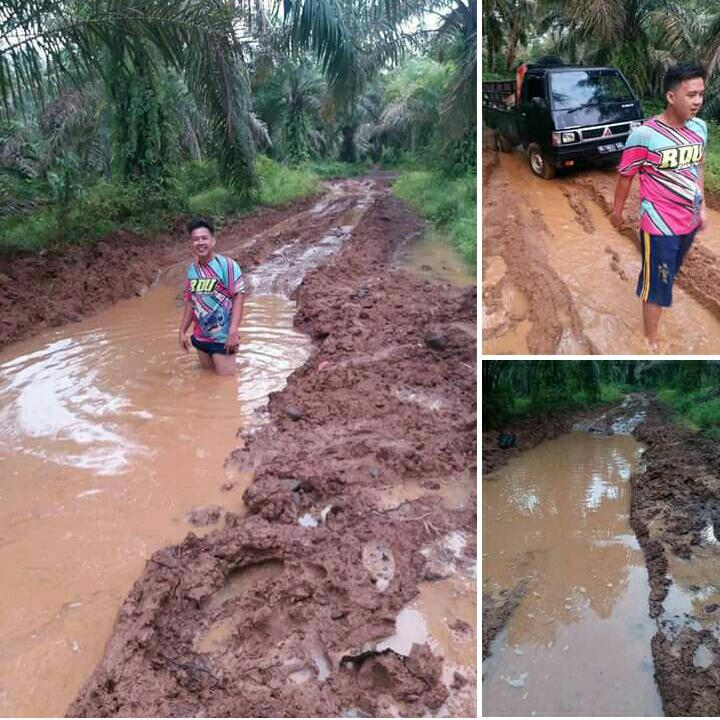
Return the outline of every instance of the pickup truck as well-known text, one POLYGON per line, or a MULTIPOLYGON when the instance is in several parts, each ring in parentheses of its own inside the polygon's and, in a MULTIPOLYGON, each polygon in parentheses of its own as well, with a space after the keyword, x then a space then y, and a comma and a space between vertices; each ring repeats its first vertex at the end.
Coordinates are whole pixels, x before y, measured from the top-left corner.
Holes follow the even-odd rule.
POLYGON ((536 175, 548 179, 553 178, 557 169, 589 162, 616 164, 630 131, 642 124, 643 116, 639 100, 620 71, 614 68, 554 65, 529 65, 522 80, 519 98, 515 81, 482 82, 483 122, 495 132, 496 144, 501 151, 508 152, 517 144, 526 149, 531 169, 536 175))

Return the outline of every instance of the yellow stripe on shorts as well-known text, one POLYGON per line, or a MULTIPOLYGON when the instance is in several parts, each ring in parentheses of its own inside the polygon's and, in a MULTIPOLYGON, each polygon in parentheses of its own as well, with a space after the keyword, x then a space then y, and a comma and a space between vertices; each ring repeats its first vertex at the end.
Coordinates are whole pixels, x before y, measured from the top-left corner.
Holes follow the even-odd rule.
POLYGON ((649 296, 651 267, 650 266, 650 236, 647 231, 643 231, 644 247, 644 282, 641 297, 642 301, 646 302, 649 296))

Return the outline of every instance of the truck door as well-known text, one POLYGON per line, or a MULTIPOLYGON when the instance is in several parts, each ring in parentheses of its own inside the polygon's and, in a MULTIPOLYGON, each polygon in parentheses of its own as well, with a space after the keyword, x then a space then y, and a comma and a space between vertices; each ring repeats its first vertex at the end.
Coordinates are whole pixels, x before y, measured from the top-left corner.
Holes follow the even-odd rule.
POLYGON ((525 147, 532 142, 538 142, 544 149, 551 144, 551 123, 546 79, 545 75, 526 75, 523 83, 521 95, 519 129, 522 142, 525 147))

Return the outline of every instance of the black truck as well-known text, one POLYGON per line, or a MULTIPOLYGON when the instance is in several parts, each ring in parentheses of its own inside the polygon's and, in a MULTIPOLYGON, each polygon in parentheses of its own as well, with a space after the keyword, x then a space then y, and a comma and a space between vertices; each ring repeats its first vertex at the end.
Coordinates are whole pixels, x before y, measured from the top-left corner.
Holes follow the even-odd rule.
POLYGON ((518 99, 516 81, 482 82, 483 122, 495 132, 496 143, 501 151, 508 152, 517 144, 526 149, 531 169, 536 175, 548 179, 554 177, 557 168, 570 167, 587 162, 616 163, 630 131, 641 124, 643 118, 640 102, 619 69, 605 67, 589 67, 539 63, 527 66, 518 99))

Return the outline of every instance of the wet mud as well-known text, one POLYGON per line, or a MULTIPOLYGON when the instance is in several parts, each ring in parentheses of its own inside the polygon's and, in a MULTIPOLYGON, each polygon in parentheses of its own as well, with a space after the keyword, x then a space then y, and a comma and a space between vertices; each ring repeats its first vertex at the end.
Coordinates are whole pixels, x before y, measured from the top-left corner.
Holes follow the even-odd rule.
MULTIPOLYGON (((483 207, 483 351, 492 354, 548 353, 553 354, 644 354, 648 352, 643 337, 640 303, 634 293, 641 262, 634 219, 638 208, 637 183, 626 204, 626 223, 620 232, 611 226, 607 217, 612 203, 616 176, 613 170, 590 169, 561 173, 551 182, 533 176, 521 151, 501 153, 486 148, 483 207)), ((720 343, 720 212, 710 209, 710 228, 700 233, 686 259, 673 292, 673 309, 662 316, 660 353, 718 353, 720 343)))
MULTIPOLYGON (((474 663, 476 571, 476 352, 474 332, 477 290, 419 277, 390 263, 400 242, 423 231, 415 216, 389 196, 382 182, 356 183, 357 197, 348 202, 347 219, 309 229, 307 243, 286 243, 294 227, 278 227, 266 246, 226 234, 225 249, 247 268, 262 260, 276 269, 260 277, 256 288, 291 293, 298 303, 296 326, 312 338, 317 348, 308 362, 290 376, 286 389, 270 395, 267 423, 242 432, 227 469, 255 475, 244 495, 244 513, 225 512, 223 526, 200 538, 192 533, 180 544, 155 552, 121 608, 103 658, 68 710, 68 716, 252 716, 475 715, 476 684, 474 663), (441 618, 428 612, 443 597, 441 618), (306 273, 307 265, 319 257, 322 264, 306 273), (353 231, 345 227, 362 217, 353 231)), ((214 517, 214 508, 204 508, 199 521, 214 517)), ((173 283, 172 267, 161 280, 173 283)))
POLYGON ((720 572, 720 547, 717 543, 716 523, 720 522, 720 459, 717 441, 700 436, 672 423, 670 413, 657 402, 651 402, 646 423, 637 430, 636 435, 648 448, 644 456, 644 472, 632 476, 631 523, 643 550, 650 580, 649 605, 650 615, 657 619, 658 629, 652 641, 652 649, 658 683, 666 716, 707 716, 720 714, 720 572))

